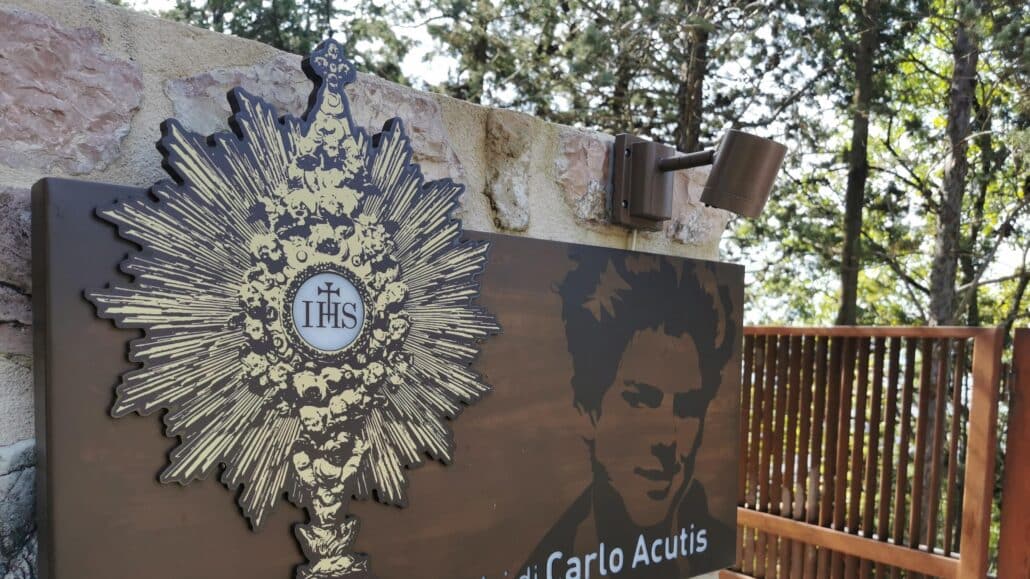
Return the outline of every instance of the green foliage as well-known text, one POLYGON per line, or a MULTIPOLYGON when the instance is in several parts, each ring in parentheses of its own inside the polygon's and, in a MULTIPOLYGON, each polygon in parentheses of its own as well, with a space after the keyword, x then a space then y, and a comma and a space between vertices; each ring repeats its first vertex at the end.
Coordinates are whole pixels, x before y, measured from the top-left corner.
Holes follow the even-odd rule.
MULTIPOLYGON (((514 108, 558 122, 610 131, 632 130, 667 142, 674 142, 682 114, 679 93, 691 71, 685 69, 692 50, 704 42, 707 52, 699 77, 713 69, 712 63, 733 60, 739 41, 760 26, 755 4, 728 0, 717 2, 667 2, 652 0, 631 3, 612 0, 513 0, 487 1, 443 0, 423 2, 417 10, 430 21, 428 32, 439 44, 442 52, 460 63, 451 78, 436 89, 457 97, 497 106, 514 108)), ((739 108, 740 101, 713 91, 705 96, 705 108, 739 108)), ((710 138, 721 122, 708 126, 715 116, 705 117, 703 134, 710 138)), ((776 62, 767 62, 763 68, 776 69, 776 62)))
MULTIPOLYGON (((936 229, 940 221, 942 181, 948 150, 946 131, 956 7, 939 2, 927 7, 913 6, 907 16, 893 3, 895 20, 886 24, 898 36, 882 45, 877 77, 882 97, 872 111, 868 160, 872 169, 867 185, 862 238, 863 268, 859 277, 859 324, 918 324, 927 322, 928 282, 936 229)), ((1028 318, 1024 291, 1030 215, 1027 205, 1027 145, 1026 50, 1014 50, 1009 41, 1027 36, 1026 8, 998 5, 979 12, 977 27, 983 43, 977 81, 969 152, 970 170, 962 211, 962 231, 956 252, 960 263, 958 318, 973 324, 1008 324, 1028 318), (991 34, 999 13, 1008 16, 1005 36, 991 34), (1014 21, 1022 21, 1022 35, 1013 33, 1014 21)), ((825 306, 837 295, 836 277, 845 180, 846 126, 840 126, 847 110, 848 70, 835 70, 838 81, 825 84, 806 109, 824 115, 808 138, 792 141, 792 158, 766 215, 757 223, 737 226, 735 257, 754 262, 751 317, 754 322, 831 324, 833 308, 825 306)), ((820 50, 842 60, 846 39, 830 39, 820 50)), ((790 130, 782 136, 790 143, 790 130)))
POLYGON ((176 0, 175 7, 161 16, 201 27, 263 42, 285 51, 306 55, 323 39, 336 36, 361 70, 398 82, 406 82, 399 65, 410 48, 410 42, 396 35, 392 25, 396 18, 403 18, 403 10, 384 7, 371 0, 361 0, 343 3, 325 0, 176 0))

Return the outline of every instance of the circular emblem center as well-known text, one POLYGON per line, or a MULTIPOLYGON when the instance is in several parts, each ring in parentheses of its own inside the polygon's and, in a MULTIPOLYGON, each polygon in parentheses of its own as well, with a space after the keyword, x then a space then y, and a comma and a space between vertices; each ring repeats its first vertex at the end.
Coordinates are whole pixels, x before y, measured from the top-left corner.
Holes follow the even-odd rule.
POLYGON ((293 297, 292 311, 293 323, 298 334, 308 344, 318 350, 326 352, 337 352, 351 345, 360 335, 365 316, 364 305, 358 290, 347 278, 332 272, 320 272, 310 277, 300 285, 293 297))

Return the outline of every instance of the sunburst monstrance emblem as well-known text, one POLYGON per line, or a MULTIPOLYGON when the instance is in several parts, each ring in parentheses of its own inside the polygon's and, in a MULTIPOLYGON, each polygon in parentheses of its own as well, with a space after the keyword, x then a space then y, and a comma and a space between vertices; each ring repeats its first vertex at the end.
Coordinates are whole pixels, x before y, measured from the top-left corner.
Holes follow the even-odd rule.
POLYGON ((351 550, 359 523, 346 513, 352 496, 404 505, 407 468, 420 464, 426 456, 450 462, 455 447, 446 421, 490 388, 470 368, 480 340, 500 330, 493 316, 475 303, 489 246, 461 240, 461 223, 452 216, 464 188, 448 180, 425 183, 400 120, 392 120, 373 138, 353 123, 344 89, 356 76, 339 43, 327 40, 304 61, 304 69, 316 86, 304 118, 279 117, 272 106, 238 88, 230 93, 232 131, 207 137, 190 132, 173 120, 165 121, 159 147, 172 180, 155 184, 148 200, 120 202, 99 214, 116 225, 121 236, 143 247, 121 264, 133 280, 88 293, 100 316, 146 333, 130 345, 130 359, 142 366, 125 374, 117 388, 113 417, 165 410, 166 435, 180 440, 159 480, 187 484, 222 468, 222 483, 240 491, 238 504, 255 529, 260 527, 283 494, 308 512, 309 521, 294 530, 309 563, 297 567, 296 578, 319 579, 369 576, 367 559, 351 550))

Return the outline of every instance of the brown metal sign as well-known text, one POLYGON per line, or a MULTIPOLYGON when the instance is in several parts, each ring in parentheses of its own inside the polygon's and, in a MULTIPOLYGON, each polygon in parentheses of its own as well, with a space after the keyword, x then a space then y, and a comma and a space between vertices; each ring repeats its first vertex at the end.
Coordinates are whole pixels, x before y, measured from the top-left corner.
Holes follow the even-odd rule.
POLYGON ((41 448, 40 563, 42 576, 50 579, 364 577, 489 578, 682 577, 727 566, 733 562, 742 273, 736 266, 462 231, 451 215, 462 188, 447 181, 424 184, 399 121, 372 138, 352 123, 342 87, 353 78, 352 66, 330 40, 305 62, 317 88, 305 119, 280 118, 261 100, 234 90, 234 133, 205 138, 166 122, 161 147, 174 181, 143 190, 47 179, 33 192, 38 431, 41 448), (235 491, 241 518, 220 483, 235 491))

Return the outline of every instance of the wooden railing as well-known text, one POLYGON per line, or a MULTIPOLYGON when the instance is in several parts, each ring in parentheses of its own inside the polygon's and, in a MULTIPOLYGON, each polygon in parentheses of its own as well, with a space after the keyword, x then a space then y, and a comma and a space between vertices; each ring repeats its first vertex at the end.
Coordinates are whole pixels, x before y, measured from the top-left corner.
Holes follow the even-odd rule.
POLYGON ((812 578, 901 577, 985 578, 987 572, 989 531, 994 472, 998 390, 1003 334, 995 328, 937 327, 846 327, 814 328, 750 327, 745 330, 738 510, 738 562, 725 576, 812 578))

